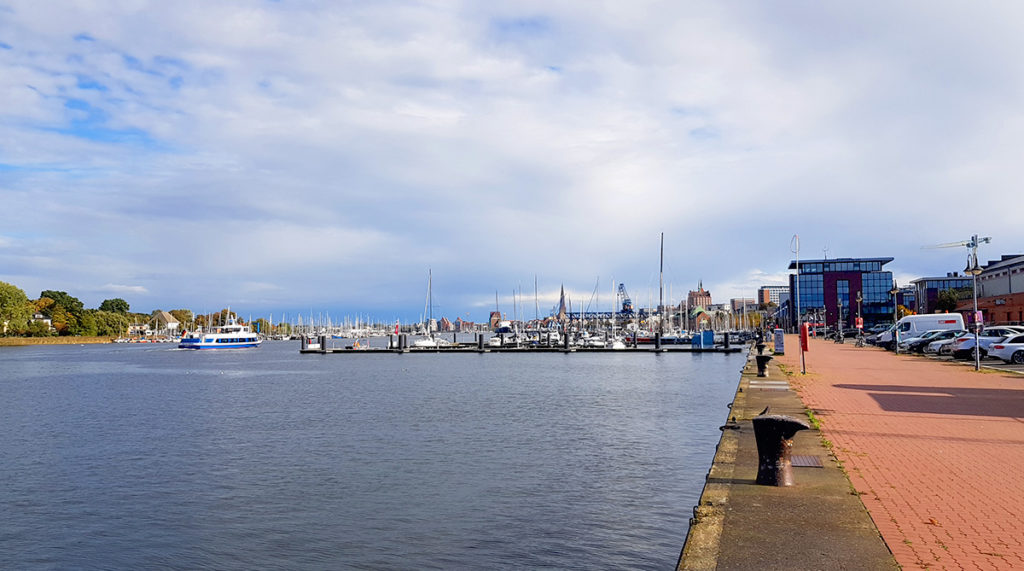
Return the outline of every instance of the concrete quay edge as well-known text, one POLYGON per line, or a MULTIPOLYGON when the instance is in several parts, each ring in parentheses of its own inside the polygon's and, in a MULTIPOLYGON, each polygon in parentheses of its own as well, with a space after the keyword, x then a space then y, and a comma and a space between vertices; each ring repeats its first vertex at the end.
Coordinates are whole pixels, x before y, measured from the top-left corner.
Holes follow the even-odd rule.
POLYGON ((900 568, 842 468, 834 457, 817 429, 797 432, 792 454, 820 459, 821 467, 793 467, 795 483, 791 488, 755 485, 758 459, 751 419, 769 406, 772 414, 782 414, 803 420, 808 419, 807 410, 797 393, 788 387, 786 372, 773 360, 767 364, 767 378, 758 378, 752 351, 743 371, 698 505, 694 507, 688 534, 677 564, 677 570, 734 569, 858 569, 871 570, 900 568))

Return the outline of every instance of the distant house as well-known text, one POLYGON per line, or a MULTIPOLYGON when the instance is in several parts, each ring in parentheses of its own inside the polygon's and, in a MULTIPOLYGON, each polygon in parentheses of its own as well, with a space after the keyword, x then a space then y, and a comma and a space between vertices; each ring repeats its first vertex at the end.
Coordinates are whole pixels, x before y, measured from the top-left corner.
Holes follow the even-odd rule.
POLYGON ((180 324, 171 314, 165 311, 160 310, 153 312, 153 316, 148 324, 150 328, 158 332, 165 332, 169 335, 173 335, 179 330, 180 324))
POLYGON ((47 317, 41 313, 34 313, 32 320, 33 323, 44 323, 49 330, 53 330, 52 322, 50 318, 47 317))

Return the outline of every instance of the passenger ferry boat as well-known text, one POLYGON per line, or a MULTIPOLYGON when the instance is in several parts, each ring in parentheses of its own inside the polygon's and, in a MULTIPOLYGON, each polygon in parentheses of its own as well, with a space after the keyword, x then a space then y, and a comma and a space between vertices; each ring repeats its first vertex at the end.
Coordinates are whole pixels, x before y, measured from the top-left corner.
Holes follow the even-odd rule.
POLYGON ((214 326, 210 332, 197 331, 183 335, 177 348, 190 349, 227 349, 250 348, 258 347, 263 341, 256 333, 252 332, 249 326, 236 323, 235 318, 229 318, 227 325, 214 326))

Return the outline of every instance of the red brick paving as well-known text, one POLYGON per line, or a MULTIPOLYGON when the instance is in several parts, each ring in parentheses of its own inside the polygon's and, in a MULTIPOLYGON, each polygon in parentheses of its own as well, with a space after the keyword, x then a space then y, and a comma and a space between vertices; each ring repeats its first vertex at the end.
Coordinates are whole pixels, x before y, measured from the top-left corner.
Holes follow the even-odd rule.
POLYGON ((796 336, 786 336, 787 353, 776 360, 794 373, 789 382, 821 420, 823 436, 829 441, 895 558, 904 568, 953 569, 1024 569, 1024 377, 1010 373, 974 372, 973 367, 890 353, 873 347, 856 348, 852 343, 843 345, 813 339, 806 355, 807 375, 800 375, 800 360, 796 336))

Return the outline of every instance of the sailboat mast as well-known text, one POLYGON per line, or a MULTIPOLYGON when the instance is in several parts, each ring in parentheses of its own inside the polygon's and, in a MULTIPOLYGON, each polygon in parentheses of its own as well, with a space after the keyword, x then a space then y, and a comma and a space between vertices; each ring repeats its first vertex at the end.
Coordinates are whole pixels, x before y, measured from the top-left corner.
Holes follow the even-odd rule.
POLYGON ((664 288, 663 283, 663 265, 664 243, 664 234, 662 231, 661 236, 659 278, 659 312, 661 312, 661 317, 659 320, 659 332, 663 334, 664 330, 663 323, 664 322, 663 299, 664 288))
POLYGON ((535 321, 539 321, 539 299, 538 292, 537 277, 535 273, 535 321))

